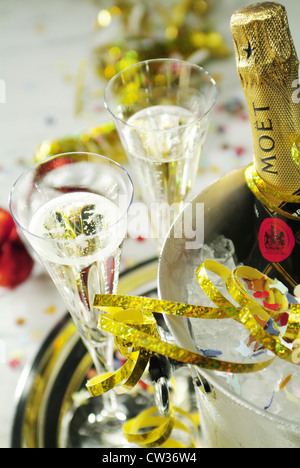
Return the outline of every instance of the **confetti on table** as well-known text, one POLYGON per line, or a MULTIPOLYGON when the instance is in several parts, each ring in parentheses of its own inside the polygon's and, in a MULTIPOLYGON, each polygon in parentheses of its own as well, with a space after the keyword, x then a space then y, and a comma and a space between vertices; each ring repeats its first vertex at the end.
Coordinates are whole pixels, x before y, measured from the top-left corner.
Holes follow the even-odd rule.
POLYGON ((32 331, 31 336, 32 339, 36 340, 40 340, 43 334, 42 335, 42 331, 38 330, 34 330, 36 331, 32 331))
POLYGON ((279 388, 279 390, 283 390, 288 384, 291 380, 293 376, 294 375, 289 375, 281 384, 279 388))
POLYGON ((46 28, 45 26, 46 25, 42 23, 38 23, 34 25, 34 31, 38 34, 44 33, 46 28))
POLYGON ((16 350, 11 356, 9 360, 8 361, 8 366, 13 370, 15 370, 19 368, 22 362, 23 355, 22 354, 20 351, 16 350))
POLYGON ((237 156, 241 156, 245 154, 246 152, 247 151, 245 147, 239 146, 240 147, 236 147, 235 150, 237 156))
POLYGON ((56 307, 53 305, 48 306, 45 310, 45 313, 49 315, 54 315, 56 311, 56 307))
POLYGON ((9 367, 14 370, 15 370, 20 367, 21 361, 19 359, 15 358, 11 359, 8 363, 9 367))
POLYGON ((20 326, 25 324, 25 319, 21 317, 16 320, 16 324, 20 326))
POLYGON ((266 410, 268 410, 271 406, 274 400, 275 394, 275 392, 273 392, 270 403, 265 407, 263 408, 266 410))

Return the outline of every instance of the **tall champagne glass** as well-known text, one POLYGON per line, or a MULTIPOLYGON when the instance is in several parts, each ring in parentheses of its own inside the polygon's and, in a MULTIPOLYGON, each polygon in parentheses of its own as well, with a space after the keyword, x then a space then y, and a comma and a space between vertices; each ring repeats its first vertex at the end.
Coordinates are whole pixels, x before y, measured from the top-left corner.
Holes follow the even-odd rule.
MULTIPOLYGON (((127 231, 127 213, 133 198, 133 184, 127 172, 121 166, 107 158, 96 154, 86 153, 65 153, 46 160, 30 168, 17 180, 10 194, 10 209, 23 237, 33 249, 46 268, 62 296, 82 338, 91 356, 98 374, 113 370, 112 337, 98 330, 97 326, 99 311, 93 308, 93 300, 96 293, 115 294, 117 290, 122 244, 127 231)), ((103 433, 105 423, 112 438, 119 413, 121 428, 125 417, 119 411, 116 396, 112 391, 104 395, 104 408, 97 418, 103 433)))
POLYGON ((132 172, 150 214, 152 226, 152 235, 157 241, 159 250, 173 220, 182 209, 192 191, 197 174, 202 147, 207 133, 211 116, 217 97, 217 85, 208 72, 196 65, 175 59, 157 59, 139 63, 126 68, 111 79, 105 90, 105 105, 112 116, 132 168, 132 172))

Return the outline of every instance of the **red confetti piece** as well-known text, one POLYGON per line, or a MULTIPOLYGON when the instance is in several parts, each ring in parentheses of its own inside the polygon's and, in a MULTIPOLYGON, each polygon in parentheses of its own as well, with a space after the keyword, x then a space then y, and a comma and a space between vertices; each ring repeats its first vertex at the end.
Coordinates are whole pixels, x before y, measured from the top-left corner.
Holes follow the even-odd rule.
POLYGON ((147 390, 149 387, 146 383, 141 380, 140 379, 139 383, 142 388, 142 389, 147 390))
POLYGON ((265 299, 269 297, 270 295, 271 294, 267 291, 263 291, 259 292, 256 292, 253 294, 255 298, 260 299, 265 299))
POLYGON ((15 358, 11 359, 8 363, 8 364, 10 368, 15 370, 16 369, 20 366, 21 362, 19 359, 15 358))
POLYGON ((276 304, 270 304, 264 301, 263 302, 264 307, 268 308, 270 310, 277 312, 278 308, 279 310, 280 304, 274 303, 276 304))
POLYGON ((246 148, 242 147, 237 147, 236 146, 235 151, 237 155, 237 156, 241 156, 245 154, 246 152, 246 148))
POLYGON ((284 313, 282 317, 280 319, 280 325, 281 327, 285 327, 288 323, 289 319, 289 315, 288 313, 284 313))

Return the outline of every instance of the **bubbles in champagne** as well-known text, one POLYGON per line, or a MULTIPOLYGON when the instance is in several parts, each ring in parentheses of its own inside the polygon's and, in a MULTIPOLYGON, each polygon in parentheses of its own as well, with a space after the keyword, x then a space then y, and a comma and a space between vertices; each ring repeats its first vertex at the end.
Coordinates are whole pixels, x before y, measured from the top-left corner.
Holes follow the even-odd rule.
POLYGON ((29 229, 36 237, 35 246, 41 257, 53 262, 64 263, 78 263, 91 262, 94 255, 98 258, 107 257, 121 244, 125 234, 125 226, 117 225, 120 215, 118 206, 108 199, 96 194, 81 192, 72 192, 60 196, 47 202, 38 209, 32 218, 29 229))

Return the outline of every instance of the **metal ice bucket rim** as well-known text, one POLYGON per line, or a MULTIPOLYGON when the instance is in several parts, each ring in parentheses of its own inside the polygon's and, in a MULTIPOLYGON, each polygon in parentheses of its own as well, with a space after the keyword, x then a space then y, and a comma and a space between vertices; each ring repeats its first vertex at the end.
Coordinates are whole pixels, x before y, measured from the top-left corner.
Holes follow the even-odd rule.
MULTIPOLYGON (((212 234, 222 233, 226 236, 232 227, 234 232, 233 239, 240 236, 247 235, 239 250, 238 257, 242 257, 253 235, 253 229, 249 229, 249 225, 253 227, 254 214, 253 203, 253 197, 245 182, 244 174, 245 168, 240 168, 215 181, 192 199, 190 203, 193 208, 199 203, 204 203, 205 225, 204 242, 207 242, 212 234), (241 226, 235 220, 243 215, 246 211, 247 215, 241 226), (210 221, 206 223, 209 213, 210 221)), ((158 271, 158 295, 160 299, 186 303, 188 298, 184 295, 184 287, 180 278, 183 268, 188 268, 188 260, 193 251, 188 252, 185 248, 187 239, 183 235, 181 239, 173 237, 178 223, 187 222, 183 219, 187 212, 185 208, 175 220, 164 242, 159 260, 158 271)), ((262 410, 248 402, 238 395, 223 387, 218 381, 214 371, 206 371, 201 369, 196 371, 215 388, 237 404, 252 412, 277 424, 296 431, 300 431, 300 425, 295 424, 290 421, 262 410)), ((193 351, 197 351, 191 341, 187 319, 180 317, 172 317, 168 316, 165 320, 178 345, 193 351), (176 331, 180 328, 180 338, 176 331)), ((192 213, 191 223, 195 224, 195 208, 187 213, 192 213)))

